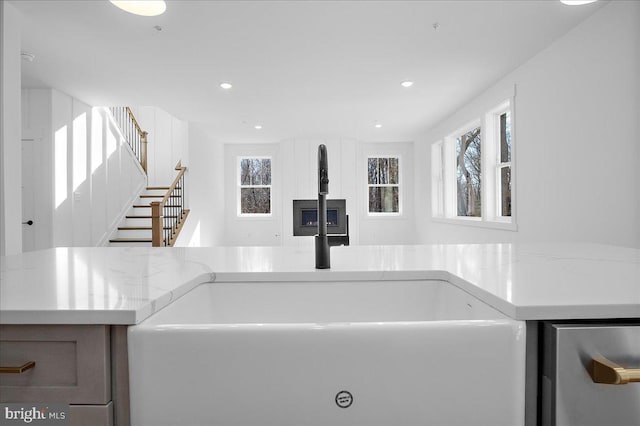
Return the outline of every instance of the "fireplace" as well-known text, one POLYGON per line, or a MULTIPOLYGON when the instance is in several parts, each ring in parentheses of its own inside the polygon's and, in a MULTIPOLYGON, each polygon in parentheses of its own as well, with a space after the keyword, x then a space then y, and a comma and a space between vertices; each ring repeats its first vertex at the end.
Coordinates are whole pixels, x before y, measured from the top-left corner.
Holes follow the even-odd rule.
MULTIPOLYGON (((318 234, 317 225, 317 200, 293 200, 293 236, 312 236, 318 234)), ((342 199, 336 199, 334 200, 327 200, 327 230, 328 234, 347 234, 346 204, 346 200, 342 199)))

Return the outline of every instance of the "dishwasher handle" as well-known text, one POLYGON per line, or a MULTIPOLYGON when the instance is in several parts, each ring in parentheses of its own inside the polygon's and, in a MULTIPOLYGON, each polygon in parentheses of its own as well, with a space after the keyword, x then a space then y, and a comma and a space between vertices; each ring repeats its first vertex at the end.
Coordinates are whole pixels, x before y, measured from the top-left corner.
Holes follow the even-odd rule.
POLYGON ((633 382, 640 382, 640 368, 625 368, 603 357, 597 357, 592 360, 590 371, 590 374, 594 383, 621 385, 633 382))

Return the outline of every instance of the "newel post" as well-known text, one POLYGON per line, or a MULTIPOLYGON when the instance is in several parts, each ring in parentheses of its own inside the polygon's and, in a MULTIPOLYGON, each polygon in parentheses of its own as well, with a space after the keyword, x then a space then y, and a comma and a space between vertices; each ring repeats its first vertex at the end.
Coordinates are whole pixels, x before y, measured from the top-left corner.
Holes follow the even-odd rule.
POLYGON ((152 247, 159 247, 164 246, 163 241, 163 220, 161 202, 155 201, 150 203, 151 205, 152 227, 152 247))
POLYGON ((148 132, 142 130, 141 135, 141 157, 140 159, 141 165, 146 174, 148 174, 147 167, 147 138, 148 132))

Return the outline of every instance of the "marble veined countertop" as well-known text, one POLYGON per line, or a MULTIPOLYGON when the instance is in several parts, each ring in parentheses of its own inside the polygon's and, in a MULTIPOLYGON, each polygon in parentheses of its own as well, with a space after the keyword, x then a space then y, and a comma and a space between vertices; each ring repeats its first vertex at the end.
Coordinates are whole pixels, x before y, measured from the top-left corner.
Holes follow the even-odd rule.
POLYGON ((202 283, 228 281, 286 281, 439 279, 448 281, 511 317, 518 320, 570 319, 640 318, 640 250, 606 245, 553 243, 549 244, 477 244, 443 245, 367 246, 335 247, 331 249, 331 270, 315 270, 313 248, 276 247, 158 248, 59 248, 2 257, 0 279, 0 324, 136 324, 202 283))

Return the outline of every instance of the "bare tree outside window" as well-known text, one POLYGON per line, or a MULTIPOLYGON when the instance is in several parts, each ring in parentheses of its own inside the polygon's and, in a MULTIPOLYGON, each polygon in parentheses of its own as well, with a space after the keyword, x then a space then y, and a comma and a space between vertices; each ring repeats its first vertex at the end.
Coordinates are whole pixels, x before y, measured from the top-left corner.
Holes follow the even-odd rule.
POLYGON ((271 159, 267 158, 242 158, 239 165, 240 193, 240 214, 271 214, 271 159))
POLYGON ((481 193, 482 178, 481 173, 481 128, 479 126, 460 136, 456 140, 457 174, 457 216, 481 217, 482 204, 481 193))
POLYGON ((511 210, 511 151, 512 147, 511 138, 511 114, 507 111, 500 115, 500 145, 499 174, 500 184, 499 188, 500 192, 500 212, 502 217, 509 217, 512 215, 511 210))
POLYGON ((369 205, 368 209, 369 213, 399 213, 399 159, 396 157, 370 157, 368 160, 368 191, 369 205))

